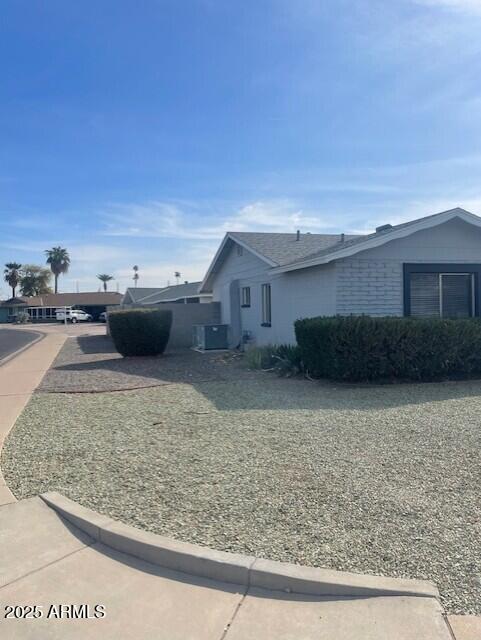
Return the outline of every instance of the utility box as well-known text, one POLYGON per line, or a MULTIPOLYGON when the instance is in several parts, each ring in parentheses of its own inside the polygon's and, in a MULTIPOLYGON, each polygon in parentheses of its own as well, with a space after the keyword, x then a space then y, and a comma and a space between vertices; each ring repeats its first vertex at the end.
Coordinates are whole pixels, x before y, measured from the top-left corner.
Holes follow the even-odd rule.
POLYGON ((203 350, 224 349, 228 349, 228 325, 222 324, 210 324, 206 325, 193 325, 193 348, 203 350))

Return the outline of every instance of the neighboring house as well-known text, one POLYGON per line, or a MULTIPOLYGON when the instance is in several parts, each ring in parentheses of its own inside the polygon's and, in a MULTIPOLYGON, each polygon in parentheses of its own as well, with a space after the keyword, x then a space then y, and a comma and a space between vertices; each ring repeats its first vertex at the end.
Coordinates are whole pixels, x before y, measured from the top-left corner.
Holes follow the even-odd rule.
POLYGON ((165 303, 205 303, 212 302, 212 293, 198 293, 201 282, 183 283, 185 284, 168 286, 164 288, 128 288, 122 300, 122 305, 137 306, 144 306, 155 305, 165 303))
POLYGON ((227 233, 218 250, 199 289, 200 293, 212 293, 214 301, 220 301, 222 322, 230 325, 230 346, 237 346, 242 340, 259 344, 295 342, 294 321, 301 317, 348 315, 443 317, 461 318, 481 315, 481 218, 460 208, 451 210, 395 226, 384 225, 369 235, 288 234, 235 232, 227 233))
POLYGON ((142 287, 129 287, 122 298, 121 303, 123 305, 135 305, 141 301, 143 297, 144 298, 156 293, 163 291, 165 287, 161 288, 157 287, 146 288, 142 287))
POLYGON ((18 313, 26 311, 33 322, 55 321, 55 309, 66 306, 84 310, 97 320, 100 313, 118 306, 122 298, 122 294, 115 292, 86 292, 84 293, 53 293, 30 297, 20 296, 0 303, 0 322, 11 322, 15 320, 18 313))

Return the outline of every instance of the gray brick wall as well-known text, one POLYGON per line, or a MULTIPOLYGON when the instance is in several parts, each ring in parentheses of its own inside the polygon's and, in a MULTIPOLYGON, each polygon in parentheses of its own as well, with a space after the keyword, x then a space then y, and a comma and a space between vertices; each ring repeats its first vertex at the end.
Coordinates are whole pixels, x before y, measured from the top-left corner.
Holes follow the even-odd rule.
POLYGON ((381 259, 379 260, 350 258, 342 260, 337 263, 337 291, 336 312, 341 315, 362 314, 377 316, 403 316, 403 272, 402 263, 394 260, 381 259))

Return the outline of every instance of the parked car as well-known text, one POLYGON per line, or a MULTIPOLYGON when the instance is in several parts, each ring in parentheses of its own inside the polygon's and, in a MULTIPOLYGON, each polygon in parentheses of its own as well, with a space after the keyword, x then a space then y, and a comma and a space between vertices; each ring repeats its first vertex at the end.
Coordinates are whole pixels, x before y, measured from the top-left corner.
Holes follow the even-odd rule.
POLYGON ((82 310, 72 309, 56 309, 56 320, 58 321, 65 322, 65 317, 67 321, 73 324, 79 322, 90 322, 94 319, 91 315, 82 310))
POLYGON ((107 313, 106 311, 99 313, 99 321, 102 322, 106 323, 107 321, 107 313))

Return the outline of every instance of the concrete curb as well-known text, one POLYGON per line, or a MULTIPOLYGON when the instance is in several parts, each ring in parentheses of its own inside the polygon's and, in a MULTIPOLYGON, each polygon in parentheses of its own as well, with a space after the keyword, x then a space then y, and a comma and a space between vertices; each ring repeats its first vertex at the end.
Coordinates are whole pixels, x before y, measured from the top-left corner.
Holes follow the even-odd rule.
MULTIPOLYGON (((46 334, 36 330, 27 329, 26 331, 37 334, 37 338, 36 338, 27 344, 1 359, 0 360, 0 366, 2 366, 13 359, 45 338, 46 334)), ((14 331, 16 330, 9 327, 1 327, 4 329, 14 331)))
POLYGON ((246 587, 256 587, 305 595, 343 597, 409 596, 440 598, 436 586, 428 581, 371 576, 289 564, 219 551, 146 532, 113 520, 84 507, 56 492, 48 492, 40 496, 44 502, 63 517, 96 540, 114 549, 165 568, 201 577, 242 585, 246 587))

